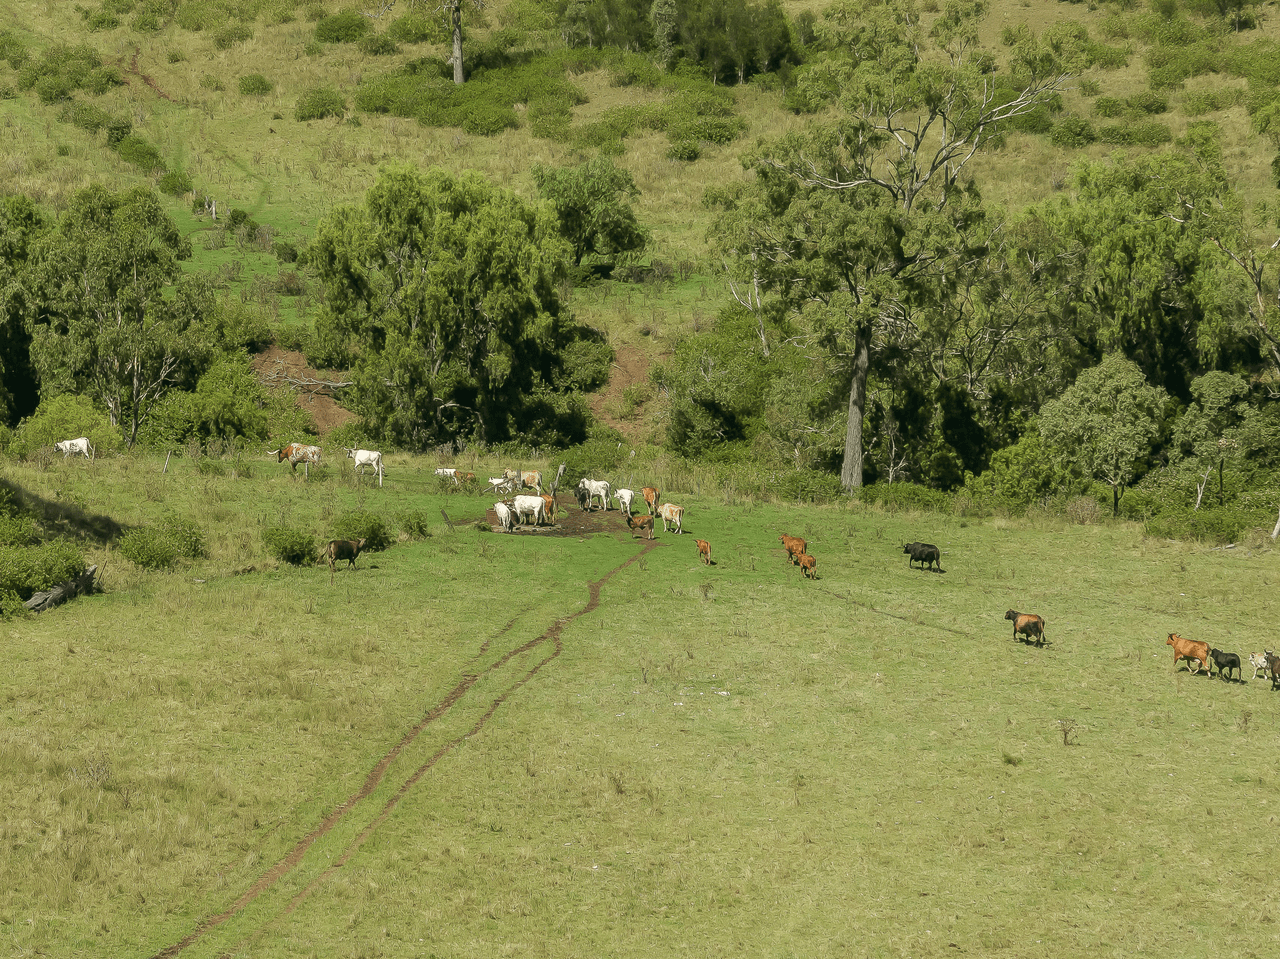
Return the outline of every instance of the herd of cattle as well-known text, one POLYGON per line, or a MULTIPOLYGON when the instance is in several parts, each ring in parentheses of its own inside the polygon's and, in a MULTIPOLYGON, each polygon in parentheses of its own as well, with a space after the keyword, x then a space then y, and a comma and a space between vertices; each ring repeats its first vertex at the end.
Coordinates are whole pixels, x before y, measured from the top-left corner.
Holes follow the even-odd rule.
MULTIPOLYGON (((661 503, 658 488, 645 486, 639 492, 647 508, 647 515, 632 514, 636 490, 612 487, 608 481, 582 479, 574 489, 575 501, 586 512, 598 503, 607 512, 612 497, 634 534, 654 538, 655 518, 661 518, 664 532, 682 533, 684 508, 671 503, 661 503)), ((493 492, 510 496, 493 504, 501 528, 508 533, 523 525, 539 526, 555 522, 557 510, 555 494, 544 493, 542 472, 508 470, 486 481, 493 492), (534 490, 534 495, 510 495, 526 489, 534 490)), ((1211 677, 1216 667, 1219 676, 1230 680, 1232 669, 1243 682, 1241 656, 1170 633, 1166 644, 1174 648, 1174 666, 1185 659, 1196 674, 1202 666, 1211 677)), ((1008 610, 1004 618, 1013 623, 1013 637, 1042 646, 1045 640, 1045 620, 1037 615, 1008 610)), ((816 579, 816 559, 808 553, 805 539, 784 534, 779 537, 791 565, 799 565, 805 578, 816 579)), ((319 446, 291 443, 267 454, 277 456, 277 462, 289 462, 295 475, 298 464, 319 465, 322 451, 319 446)), ((362 540, 331 540, 324 549, 332 579, 336 564, 345 559, 352 568, 366 542, 362 540)), ((943 573, 938 546, 914 541, 902 547, 911 567, 920 562, 921 568, 943 573)), ((1248 654, 1254 680, 1261 671, 1275 689, 1280 688, 1280 655, 1267 650, 1248 654)), ((381 488, 384 474, 381 452, 343 448, 358 474, 373 468, 381 488)), ((95 450, 85 436, 55 443, 55 450, 66 457, 75 454, 91 458, 95 450)), ((436 468, 435 474, 459 484, 475 480, 475 475, 452 468, 436 468)), ((700 561, 712 566, 710 541, 695 539, 700 561)))

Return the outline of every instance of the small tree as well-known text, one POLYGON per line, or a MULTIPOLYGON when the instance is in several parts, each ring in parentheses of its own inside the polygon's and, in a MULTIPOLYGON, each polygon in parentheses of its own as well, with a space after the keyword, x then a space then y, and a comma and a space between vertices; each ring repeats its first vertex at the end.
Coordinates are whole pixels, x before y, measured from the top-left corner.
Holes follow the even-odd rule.
POLYGON ((534 166, 533 175, 541 196, 550 201, 556 212, 561 234, 572 245, 574 266, 579 266, 586 255, 593 254, 608 258, 640 253, 647 244, 647 234, 637 221, 630 202, 639 192, 630 173, 615 166, 611 158, 600 156, 578 166, 558 168, 534 166))
POLYGON ((1062 397, 1046 404, 1041 410, 1039 427, 1042 440, 1056 459, 1111 487, 1113 492, 1113 515, 1118 514, 1118 503, 1124 488, 1131 484, 1144 457, 1149 454, 1159 430, 1159 418, 1167 393, 1147 383, 1138 365, 1118 354, 1112 354, 1097 366, 1083 372, 1062 397))
POLYGON ((1253 418, 1253 411, 1243 399, 1248 394, 1248 385, 1241 377, 1216 370, 1196 379, 1190 386, 1195 399, 1177 423, 1174 437, 1182 453, 1189 459, 1196 461, 1197 481, 1197 495, 1194 509, 1198 510, 1210 476, 1216 466, 1219 480, 1219 506, 1223 500, 1223 471, 1226 460, 1244 453, 1245 422, 1253 418))

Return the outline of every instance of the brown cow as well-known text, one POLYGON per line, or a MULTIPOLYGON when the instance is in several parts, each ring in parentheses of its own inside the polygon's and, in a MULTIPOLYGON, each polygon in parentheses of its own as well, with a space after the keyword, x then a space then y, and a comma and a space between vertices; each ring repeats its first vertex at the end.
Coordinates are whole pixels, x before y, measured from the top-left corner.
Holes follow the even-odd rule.
POLYGON ((1199 663, 1194 671, 1198 673, 1201 664, 1209 673, 1209 645, 1204 642, 1187 640, 1174 633, 1170 633, 1166 645, 1173 646, 1175 658, 1175 670, 1179 660, 1184 658, 1199 663))
POLYGON ((711 565, 711 548, 708 541, 698 539, 695 541, 698 551, 700 560, 707 565, 711 565))
POLYGON ((554 526, 556 517, 556 503, 554 495, 545 493, 540 495, 546 504, 545 514, 550 523, 554 526))
POLYGON ((807 544, 803 538, 790 536, 786 534, 781 534, 780 539, 786 550, 789 560, 793 565, 798 562, 798 557, 806 552, 807 544))
POLYGON ((1005 619, 1013 622, 1013 638, 1017 639, 1020 633, 1025 637, 1025 641, 1029 642, 1032 636, 1036 636, 1036 646, 1043 646, 1044 638, 1045 619, 1037 615, 1020 613, 1014 610, 1008 610, 1005 615, 1005 619))
POLYGON ((654 539, 654 518, 651 516, 643 516, 635 515, 627 518, 627 523, 634 533, 643 533, 647 528, 648 532, 648 539, 654 539))
POLYGON ((336 562, 344 559, 348 560, 348 569, 353 568, 358 555, 365 546, 367 541, 364 537, 358 540, 332 540, 327 545, 325 551, 331 573, 331 586, 332 584, 336 562))
POLYGON ((641 492, 643 496, 650 515, 656 515, 659 501, 659 490, 655 487, 647 486, 642 488, 641 492))
POLYGON ((807 578, 816 580, 816 559, 807 553, 803 553, 798 557, 798 562, 802 570, 802 574, 807 578))

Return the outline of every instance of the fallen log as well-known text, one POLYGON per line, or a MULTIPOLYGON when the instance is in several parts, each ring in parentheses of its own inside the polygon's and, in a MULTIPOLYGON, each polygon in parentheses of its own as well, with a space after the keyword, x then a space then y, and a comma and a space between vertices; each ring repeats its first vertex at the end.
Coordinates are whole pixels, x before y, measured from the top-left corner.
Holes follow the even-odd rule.
POLYGON ((38 592, 23 604, 38 614, 52 608, 82 593, 89 594, 95 590, 94 578, 98 569, 97 565, 91 565, 81 576, 58 585, 49 590, 38 592))

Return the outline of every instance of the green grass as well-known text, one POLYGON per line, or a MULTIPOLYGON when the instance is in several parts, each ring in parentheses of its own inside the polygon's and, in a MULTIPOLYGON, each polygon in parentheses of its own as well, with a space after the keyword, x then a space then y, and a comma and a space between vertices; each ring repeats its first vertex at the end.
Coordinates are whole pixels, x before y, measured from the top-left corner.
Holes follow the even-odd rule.
POLYGON ((1277 618, 1277 557, 1264 537, 1226 552, 1143 538, 1138 527, 888 513, 857 505, 798 508, 691 492, 666 475, 692 536, 659 535, 651 552, 625 534, 553 539, 445 526, 479 516, 487 498, 440 494, 430 461, 392 456, 382 491, 332 464, 306 482, 256 461, 248 480, 200 473, 186 460, 142 456, 38 467, 4 462, 4 476, 32 493, 138 524, 176 513, 200 523, 210 554, 162 574, 135 569, 110 544, 90 547, 109 591, 33 619, 5 621, 7 679, 0 705, 0 777, 7 799, 0 873, 0 933, 17 954, 151 956, 227 910, 302 844, 298 862, 182 952, 182 956, 803 955, 1248 955, 1269 939, 1280 905, 1260 843, 1276 793, 1270 745, 1280 708, 1265 682, 1228 684, 1173 669, 1164 636, 1172 630, 1243 654, 1268 643, 1255 627, 1277 618), (277 567, 266 557, 259 530, 282 521, 314 530, 318 541, 351 508, 393 518, 407 508, 429 513, 431 536, 361 556, 354 571, 277 567), (779 532, 806 536, 822 579, 805 583, 781 556, 779 532), (1043 614, 1050 643, 1041 650, 1011 640, 1009 608, 1043 614), (910 571, 898 544, 921 538, 941 545, 945 575, 910 571), (711 540, 715 567, 699 566, 693 538, 711 540))

